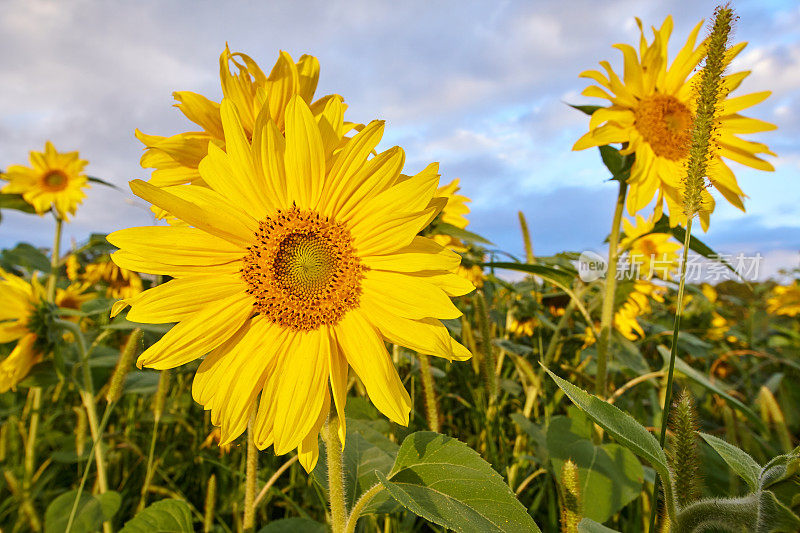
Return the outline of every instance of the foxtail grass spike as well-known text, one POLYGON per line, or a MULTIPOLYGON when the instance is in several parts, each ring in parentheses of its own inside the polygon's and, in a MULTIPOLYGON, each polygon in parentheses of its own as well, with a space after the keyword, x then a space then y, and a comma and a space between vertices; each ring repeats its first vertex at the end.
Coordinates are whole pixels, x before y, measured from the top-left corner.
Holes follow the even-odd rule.
POLYGON ((570 458, 562 465, 560 489, 562 497, 561 518, 561 533, 579 533, 578 525, 582 518, 582 499, 580 491, 580 485, 577 465, 570 458))
POLYGON ((143 334, 141 329, 136 328, 130 335, 126 343, 110 380, 106 399, 108 403, 117 401, 121 396, 126 376, 132 368, 136 356, 137 348, 141 342, 143 334))
POLYGON ((691 140, 684 184, 684 206, 687 217, 691 217, 700 212, 703 207, 703 193, 706 187, 707 168, 715 153, 716 119, 718 115, 718 104, 725 96, 725 90, 722 78, 726 67, 726 55, 729 38, 735 18, 733 10, 727 6, 721 6, 716 9, 714 21, 707 42, 707 56, 696 87, 697 95, 697 107, 692 125, 691 140))
POLYGON ((519 211, 518 214, 525 250, 527 263, 533 263, 534 259, 533 248, 530 234, 527 222, 525 217, 522 211, 519 211))
POLYGON ((216 488, 217 486, 215 473, 209 477, 207 485, 204 512, 203 529, 204 533, 210 533, 213 529, 215 512, 216 496, 216 488))
POLYGON ((698 428, 697 417, 694 401, 688 390, 684 389, 674 405, 671 418, 672 438, 670 447, 667 451, 670 464, 673 472, 676 498, 679 506, 683 507, 699 498, 702 490, 701 482, 699 449, 697 432, 698 428))

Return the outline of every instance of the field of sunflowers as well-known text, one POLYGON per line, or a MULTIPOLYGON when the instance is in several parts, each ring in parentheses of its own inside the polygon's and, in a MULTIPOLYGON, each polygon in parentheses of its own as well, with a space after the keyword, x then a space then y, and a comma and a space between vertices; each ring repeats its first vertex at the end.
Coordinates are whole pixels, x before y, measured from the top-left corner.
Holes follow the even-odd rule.
POLYGON ((79 152, 60 151, 49 142, 26 162, 0 162, 0 214, 15 210, 52 220, 53 246, 39 249, 24 240, 0 253, 0 533, 25 532, 348 532, 781 532, 800 532, 800 270, 785 272, 783 284, 752 279, 701 241, 701 230, 713 233, 715 202, 742 208, 744 195, 727 161, 769 172, 770 147, 746 137, 775 127, 748 112, 770 94, 734 92, 748 74, 727 68, 744 46, 730 36, 737 16, 725 5, 686 35, 672 35, 672 18, 641 34, 639 45, 620 44, 622 70, 600 60, 601 69, 582 72, 583 95, 597 98, 598 106, 573 106, 585 115, 586 131, 573 150, 594 150, 618 190, 604 255, 567 251, 549 256, 535 255, 525 215, 519 211, 519 235, 526 257, 514 257, 471 230, 468 192, 432 162, 416 175, 405 175, 403 148, 376 149, 390 124, 349 122, 341 95, 315 95, 321 66, 314 56, 281 53, 268 75, 250 55, 225 48, 220 57, 221 102, 187 90, 173 93, 188 130, 172 137, 137 131, 148 179, 130 181, 130 189, 152 212, 152 225, 87 236, 83 242, 62 243, 62 231, 92 191, 112 184, 87 174, 79 152), (731 276, 719 284, 699 280, 690 267, 697 258, 731 276))

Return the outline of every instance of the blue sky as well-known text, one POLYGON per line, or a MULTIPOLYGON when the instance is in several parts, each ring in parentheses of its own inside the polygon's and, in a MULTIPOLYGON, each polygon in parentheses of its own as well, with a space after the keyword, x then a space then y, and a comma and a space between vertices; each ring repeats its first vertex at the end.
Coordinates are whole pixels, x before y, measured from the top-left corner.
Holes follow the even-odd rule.
MULTIPOLYGON (((317 56, 322 64, 318 94, 339 93, 347 100, 349 120, 365 122, 378 117, 388 122, 382 148, 398 144, 406 150, 407 172, 417 171, 431 161, 440 161, 443 183, 460 176, 463 193, 473 198, 470 228, 512 253, 522 253, 516 214, 521 209, 530 221, 536 253, 549 254, 564 250, 600 249, 609 227, 615 192, 595 151, 571 152, 572 143, 587 129, 588 120, 563 102, 592 103, 579 95, 587 83, 576 75, 605 58, 621 69, 621 57, 611 44, 639 40, 634 15, 648 25, 660 25, 667 13, 675 15, 672 54, 696 22, 711 15, 715 2, 592 0, 520 2, 226 2, 194 1, 117 3, 78 1, 11 0, 4 3, 0 27, 0 46, 7 51, 0 59, 0 167, 26 162, 29 149, 41 149, 48 138, 61 150, 78 150, 90 162, 89 173, 122 186, 126 193, 95 187, 64 235, 79 242, 90 233, 150 223, 147 209, 127 192, 127 180, 148 177, 138 164, 142 149, 132 130, 165 135, 187 130, 190 124, 173 105, 172 90, 191 90, 219 99, 218 57, 225 43, 252 56, 267 71, 283 48, 296 58, 306 52, 317 56)), ((750 43, 733 67, 754 71, 737 93, 770 89, 774 96, 748 113, 778 125, 780 129, 756 137, 777 152, 774 174, 733 166, 747 195, 747 215, 719 201, 709 233, 701 238, 723 253, 760 253, 766 257, 766 273, 800 264, 800 144, 800 7, 795 1, 734 1, 739 17, 734 39, 750 43)), ((24 241, 47 247, 51 241, 52 220, 5 212, 0 229, 0 247, 24 241)))

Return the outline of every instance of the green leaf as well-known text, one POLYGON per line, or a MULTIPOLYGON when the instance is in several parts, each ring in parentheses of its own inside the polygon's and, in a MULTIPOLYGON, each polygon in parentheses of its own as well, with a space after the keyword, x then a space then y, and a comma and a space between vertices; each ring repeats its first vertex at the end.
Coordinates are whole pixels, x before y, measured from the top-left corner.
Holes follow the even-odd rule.
POLYGON ((7 193, 0 193, 0 209, 12 209, 32 214, 36 212, 33 206, 25 200, 21 194, 7 193))
POLYGON ((0 256, 0 264, 7 270, 17 270, 21 268, 30 272, 39 271, 46 274, 50 272, 50 259, 42 251, 27 243, 19 243, 12 249, 3 250, 0 256))
POLYGON ((612 179, 617 180, 627 180, 630 174, 630 170, 634 161, 634 157, 630 155, 621 155, 619 150, 608 145, 598 146, 600 152, 602 161, 612 175, 612 179))
POLYGON ((616 530, 607 527, 589 518, 583 518, 578 525, 578 533, 621 533, 616 530))
POLYGON ((602 108, 602 106, 596 105, 579 105, 567 104, 567 105, 588 115, 592 115, 595 111, 602 108))
POLYGON ((761 467, 749 454, 737 447, 727 442, 712 435, 700 432, 700 436, 716 451, 731 468, 735 473, 745 480, 752 490, 757 490, 761 471, 761 467))
POLYGON ((432 432, 417 432, 408 436, 401 445, 395 464, 389 476, 377 472, 377 476, 389 494, 409 510, 429 521, 458 532, 539 532, 539 528, 499 474, 473 450, 458 440, 432 432))
MULTIPOLYGON (((693 368, 679 357, 676 357, 675 364, 675 369, 688 378, 722 397, 729 403, 734 406, 751 420, 758 428, 763 429, 763 422, 760 417, 742 402, 727 392, 719 382, 712 382, 701 372, 693 368)), ((665 362, 665 366, 668 366, 670 357, 670 350, 660 344, 657 348, 665 362)))
POLYGON ((570 287, 577 273, 538 264, 517 263, 509 262, 489 262, 485 263, 479 263, 480 266, 491 268, 507 269, 536 275, 559 286, 570 287))
MULTIPOLYGON (((116 492, 110 491, 103 494, 94 496, 86 492, 82 492, 71 528, 68 533, 93 533, 99 529, 104 521, 110 520, 121 506, 121 495, 116 492)), ((45 533, 65 533, 74 501, 77 494, 75 489, 59 496, 48 505, 45 514, 45 533)))
POLYGON ((109 182, 96 177, 91 176, 87 176, 87 178, 89 182, 101 184, 108 187, 113 188, 117 190, 122 191, 122 189, 115 185, 109 182))
POLYGON ((593 420, 607 431, 621 444, 640 457, 648 461, 658 473, 666 490, 668 503, 672 502, 671 481, 666 457, 657 440, 640 424, 631 416, 612 405, 588 393, 557 376, 544 366, 547 372, 566 395, 593 420))
POLYGON ((190 507, 184 500, 165 499, 154 503, 135 515, 123 528, 119 533, 193 533, 194 529, 190 507))
POLYGON ((492 245, 492 242, 479 235, 444 222, 438 222, 435 227, 435 233, 447 235, 466 242, 492 245))
MULTIPOLYGON (((391 428, 385 419, 371 420, 373 407, 363 402, 359 402, 354 399, 347 404, 347 431, 343 456, 343 466, 345 478, 346 504, 350 508, 363 493, 378 483, 377 470, 387 475, 393 466, 400 446, 386 436, 391 428)), ((323 442, 317 464, 311 476, 327 494, 327 453, 323 442)), ((388 513, 398 506, 383 494, 377 494, 362 514, 388 513)))
POLYGON ((292 518, 281 519, 271 522, 257 532, 259 533, 326 533, 326 528, 325 524, 306 518, 294 517, 292 518))
POLYGON ((562 467, 568 458, 575 463, 578 469, 581 498, 583 502, 583 515, 601 523, 605 522, 629 503, 638 497, 641 491, 644 478, 642 465, 631 451, 617 444, 605 444, 597 447, 590 439, 591 427, 580 427, 580 421, 562 416, 552 417, 547 433, 547 445, 556 478, 560 484, 562 467))

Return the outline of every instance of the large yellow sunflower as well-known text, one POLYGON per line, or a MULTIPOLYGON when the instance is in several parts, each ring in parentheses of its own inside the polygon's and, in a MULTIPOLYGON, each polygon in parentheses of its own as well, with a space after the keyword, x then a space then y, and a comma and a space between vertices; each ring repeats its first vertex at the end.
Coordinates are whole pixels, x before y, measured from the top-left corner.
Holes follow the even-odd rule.
POLYGON ((11 165, 0 177, 10 182, 0 192, 22 194, 24 200, 33 206, 37 213, 42 215, 53 207, 61 219, 68 220, 68 213, 74 215, 78 206, 86 196, 83 189, 89 187, 88 178, 82 171, 89 162, 80 159, 78 151, 61 153, 57 152, 52 143, 47 141, 44 152, 30 151, 30 167, 11 165))
POLYGON ((343 107, 330 105, 317 121, 303 97, 294 96, 285 109, 285 138, 266 104, 255 119, 251 140, 236 105, 225 97, 220 107, 226 152, 211 144, 198 172, 208 187, 189 185, 159 188, 138 179, 130 183, 134 193, 182 220, 188 226, 144 227, 122 230, 107 236, 120 250, 111 257, 122 268, 176 278, 114 306, 115 313, 130 303, 129 320, 147 323, 179 322, 158 342, 141 354, 137 364, 157 369, 173 368, 204 355, 193 384, 193 398, 211 411, 213 423, 221 427, 223 445, 243 433, 253 408, 257 409, 254 438, 260 449, 273 445, 278 455, 297 447, 302 465, 309 471, 316 464, 318 433, 332 402, 340 416, 339 435, 344 436, 344 409, 349 366, 362 381, 372 402, 394 422, 407 425, 411 403, 384 345, 384 339, 425 354, 460 360, 470 358, 470 351, 452 339, 439 320, 461 316, 449 297, 470 293, 472 285, 454 273, 460 262, 459 256, 418 233, 438 215, 445 201, 434 197, 439 177, 435 163, 412 177, 400 175, 405 155, 398 146, 370 157, 382 136, 384 123, 374 120, 326 162, 324 137, 334 124, 342 124, 343 107))
MULTIPOLYGON (((685 174, 685 163, 688 153, 690 129, 696 104, 695 73, 705 54, 705 42, 695 46, 702 21, 692 30, 686 43, 669 65, 666 48, 674 23, 668 16, 659 30, 654 29, 653 43, 647 43, 640 20, 636 19, 640 29, 639 51, 627 44, 616 44, 624 58, 624 75, 622 81, 607 61, 599 62, 607 74, 593 69, 579 75, 599 83, 585 89, 582 95, 610 100, 611 106, 596 110, 591 116, 589 131, 574 144, 573 151, 614 143, 623 143, 622 154, 635 154, 635 162, 631 170, 627 203, 628 213, 633 215, 649 204, 657 193, 657 214, 666 200, 672 226, 686 221, 682 206, 682 180, 685 174)), ((744 211, 744 194, 723 157, 753 168, 770 171, 775 169, 758 154, 774 155, 765 144, 742 140, 737 135, 774 130, 776 126, 763 121, 742 116, 740 112, 765 100, 771 92, 764 91, 731 98, 727 97, 720 103, 717 121, 715 154, 709 163, 708 176, 714 186, 725 199, 744 211)), ((723 78, 725 96, 736 89, 750 72, 731 73, 723 78)), ((713 201, 707 193, 700 217, 704 230, 708 227, 709 214, 713 209, 713 201)), ((741 43, 732 47, 727 54, 728 63, 741 52, 747 43, 741 43)))
POLYGON ((32 318, 38 305, 44 298, 45 292, 42 286, 34 279, 32 283, 4 271, 0 269, 0 325, 0 344, 17 341, 16 345, 8 357, 0 361, 0 394, 14 387, 25 377, 33 366, 41 360, 42 354, 37 345, 38 336, 32 329, 32 318))
MULTIPOLYGON (((329 105, 345 107, 338 95, 329 95, 312 102, 319 77, 319 62, 315 57, 304 54, 296 64, 288 53, 281 51, 278 59, 269 76, 248 56, 242 53, 231 53, 227 46, 220 57, 220 78, 223 96, 235 106, 239 114, 241 124, 248 139, 252 138, 257 116, 262 107, 267 106, 269 117, 281 132, 284 128, 284 113, 289 101, 295 96, 301 97, 310 107, 314 116, 319 118, 329 105), (237 71, 232 74, 231 65, 237 71)), ((225 150, 225 134, 220 112, 220 104, 194 92, 176 90, 173 94, 179 108, 189 120, 199 126, 200 131, 187 132, 168 137, 145 134, 137 130, 135 135, 147 148, 140 162, 143 167, 155 169, 150 180, 151 184, 161 187, 191 182, 201 184, 199 163, 208 152, 209 142, 225 150)), ((328 125, 329 129, 322 132, 328 158, 339 145, 344 134, 357 125, 343 122, 328 125)))

